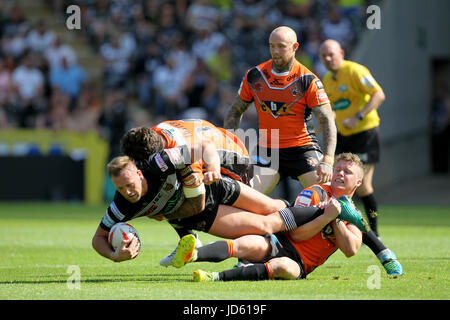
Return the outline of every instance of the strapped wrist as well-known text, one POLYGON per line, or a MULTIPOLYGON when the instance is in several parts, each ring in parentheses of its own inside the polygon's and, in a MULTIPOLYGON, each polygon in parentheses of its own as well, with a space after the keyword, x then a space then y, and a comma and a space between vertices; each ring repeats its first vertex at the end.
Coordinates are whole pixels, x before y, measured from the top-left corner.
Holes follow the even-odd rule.
POLYGON ((324 155, 323 159, 322 159, 321 163, 325 163, 331 166, 333 166, 334 162, 334 158, 333 157, 328 155, 324 155))
POLYGON ((360 113, 362 112, 358 112, 355 116, 361 121, 363 118, 364 116, 360 113))

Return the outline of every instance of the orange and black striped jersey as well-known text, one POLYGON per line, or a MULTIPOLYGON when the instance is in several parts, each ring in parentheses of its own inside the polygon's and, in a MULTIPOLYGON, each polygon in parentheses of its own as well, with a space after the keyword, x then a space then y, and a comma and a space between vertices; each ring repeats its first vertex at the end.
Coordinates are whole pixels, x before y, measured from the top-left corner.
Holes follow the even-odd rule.
MULTIPOLYGON (((306 274, 310 273, 317 267, 323 264, 328 258, 332 254, 338 249, 336 243, 333 229, 330 223, 324 227, 321 231, 311 238, 304 241, 296 242, 290 237, 288 233, 286 235, 301 257, 304 264, 306 274)), ((294 204, 295 207, 304 207, 317 205, 321 201, 332 198, 331 187, 328 185, 314 185, 303 190, 297 197, 294 204)))
MULTIPOLYGON (((187 119, 183 120, 171 120, 162 122, 152 128, 155 131, 164 137, 166 142, 166 148, 172 148, 178 146, 188 145, 193 146, 196 142, 200 142, 206 140, 214 142, 221 160, 221 173, 233 178, 234 180, 246 182, 244 177, 250 165, 250 160, 248 152, 245 146, 239 138, 227 130, 215 126, 211 123, 205 120, 197 119, 187 119)), ((205 161, 201 160, 191 164, 193 171, 202 174, 205 161)))
POLYGON ((248 70, 242 82, 238 92, 241 99, 247 102, 254 102, 258 115, 261 138, 259 143, 261 147, 274 148, 286 148, 310 145, 317 145, 317 139, 315 135, 311 110, 315 107, 329 102, 326 92, 320 79, 308 69, 296 60, 288 73, 276 73, 272 68, 272 59, 248 70), (278 130, 279 142, 271 138, 273 129, 278 130), (267 141, 263 136, 267 132, 267 141))

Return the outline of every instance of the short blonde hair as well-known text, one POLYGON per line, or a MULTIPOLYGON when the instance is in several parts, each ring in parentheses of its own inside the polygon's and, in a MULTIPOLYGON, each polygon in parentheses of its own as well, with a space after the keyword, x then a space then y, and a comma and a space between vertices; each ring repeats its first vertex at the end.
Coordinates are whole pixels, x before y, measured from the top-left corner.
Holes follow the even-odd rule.
POLYGON ((134 164, 133 160, 130 157, 126 156, 120 156, 113 158, 107 165, 107 170, 110 177, 114 176, 115 177, 119 176, 122 171, 130 164, 134 164))
POLYGON ((337 155, 334 162, 335 164, 339 161, 348 161, 354 163, 360 170, 361 174, 361 178, 363 178, 364 174, 364 166, 360 159, 358 155, 348 152, 346 153, 342 153, 337 155))

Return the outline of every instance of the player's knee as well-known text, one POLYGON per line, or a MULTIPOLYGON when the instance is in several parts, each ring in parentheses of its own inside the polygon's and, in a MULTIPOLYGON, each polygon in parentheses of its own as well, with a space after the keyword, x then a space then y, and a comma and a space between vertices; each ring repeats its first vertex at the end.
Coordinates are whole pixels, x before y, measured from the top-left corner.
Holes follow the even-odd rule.
POLYGON ((278 227, 277 226, 276 222, 273 218, 273 215, 268 215, 270 216, 264 216, 263 220, 262 218, 259 225, 260 233, 260 235, 268 234, 272 234, 277 232, 280 231, 278 227))
POLYGON ((298 278, 300 274, 300 269, 297 263, 296 263, 292 260, 289 258, 285 257, 281 257, 279 258, 275 258, 271 260, 270 259, 270 264, 273 270, 273 274, 274 278, 290 280, 298 278))

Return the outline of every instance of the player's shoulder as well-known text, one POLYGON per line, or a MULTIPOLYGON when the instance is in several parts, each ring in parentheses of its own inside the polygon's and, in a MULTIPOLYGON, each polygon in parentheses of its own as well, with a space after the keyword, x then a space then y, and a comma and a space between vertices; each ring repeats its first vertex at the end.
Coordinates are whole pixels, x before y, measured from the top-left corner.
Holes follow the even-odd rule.
POLYGON ((317 204, 318 202, 326 200, 331 197, 331 188, 327 185, 322 185, 316 184, 302 190, 297 197, 294 206, 309 206, 317 204))
POLYGON ((312 75, 315 77, 317 77, 318 76, 313 73, 315 72, 313 72, 299 61, 295 59, 292 69, 299 73, 299 75, 303 75, 308 74, 312 75))
POLYGON ((346 60, 344 61, 344 65, 343 67, 349 72, 360 74, 363 73, 370 73, 369 69, 365 66, 357 62, 348 60, 346 60))

